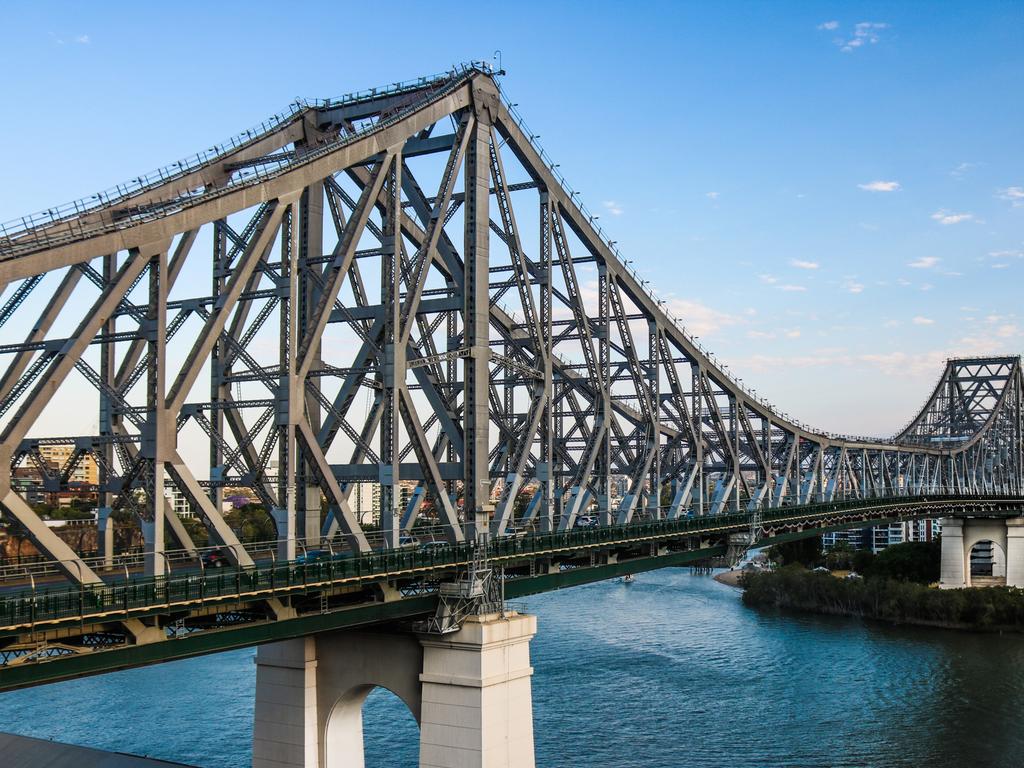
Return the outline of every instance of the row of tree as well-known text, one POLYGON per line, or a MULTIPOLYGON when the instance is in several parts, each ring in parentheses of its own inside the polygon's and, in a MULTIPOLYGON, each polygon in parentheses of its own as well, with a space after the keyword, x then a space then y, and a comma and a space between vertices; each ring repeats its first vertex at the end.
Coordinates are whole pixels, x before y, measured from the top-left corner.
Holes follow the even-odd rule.
POLYGON ((743 600, 746 605, 764 608, 780 608, 823 613, 858 616, 898 623, 934 624, 981 629, 1024 630, 1024 590, 1002 587, 942 590, 909 580, 878 576, 865 579, 840 579, 826 573, 809 571, 795 563, 770 572, 745 573, 743 600))

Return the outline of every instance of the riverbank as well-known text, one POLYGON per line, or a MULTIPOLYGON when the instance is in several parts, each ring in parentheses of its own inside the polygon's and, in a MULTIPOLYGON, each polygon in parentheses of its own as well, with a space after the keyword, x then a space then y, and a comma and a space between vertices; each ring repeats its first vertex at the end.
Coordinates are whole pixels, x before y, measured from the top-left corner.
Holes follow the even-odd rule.
POLYGON ((838 579, 829 574, 809 571, 799 566, 789 566, 770 572, 745 572, 742 583, 744 604, 752 607, 782 609, 872 619, 892 623, 988 632, 1024 632, 1024 590, 1002 587, 944 590, 910 582, 885 578, 867 579, 838 579))
POLYGON ((738 588, 742 587, 741 582, 744 571, 736 569, 729 569, 731 570, 721 572, 714 575, 714 580, 731 587, 738 588))

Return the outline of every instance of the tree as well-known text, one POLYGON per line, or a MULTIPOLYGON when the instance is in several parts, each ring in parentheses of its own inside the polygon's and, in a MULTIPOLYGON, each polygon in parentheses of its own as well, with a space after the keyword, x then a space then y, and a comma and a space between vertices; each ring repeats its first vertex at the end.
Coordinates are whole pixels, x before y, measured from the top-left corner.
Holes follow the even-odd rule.
POLYGON ((780 543, 769 548, 768 555, 771 560, 782 565, 799 564, 809 567, 814 565, 822 560, 822 544, 821 535, 804 538, 780 543))
POLYGON ((908 581, 924 584, 928 584, 938 581, 940 576, 941 546, 939 539, 931 542, 909 542, 888 546, 876 556, 864 574, 872 578, 887 578, 902 581, 908 581))

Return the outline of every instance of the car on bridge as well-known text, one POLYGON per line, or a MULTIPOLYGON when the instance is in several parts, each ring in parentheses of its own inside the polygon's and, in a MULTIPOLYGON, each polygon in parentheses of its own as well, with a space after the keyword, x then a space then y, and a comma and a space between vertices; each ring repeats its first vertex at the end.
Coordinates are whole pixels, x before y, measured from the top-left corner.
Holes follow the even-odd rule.
POLYGON ((226 551, 218 548, 208 551, 202 555, 201 562, 203 568, 220 568, 229 566, 232 564, 226 551))

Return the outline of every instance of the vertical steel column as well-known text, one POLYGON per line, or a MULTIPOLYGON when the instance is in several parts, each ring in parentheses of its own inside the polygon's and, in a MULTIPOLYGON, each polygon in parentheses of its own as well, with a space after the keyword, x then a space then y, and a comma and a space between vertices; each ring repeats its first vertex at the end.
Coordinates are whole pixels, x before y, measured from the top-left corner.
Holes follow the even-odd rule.
MULTIPOLYGON (((210 479, 219 481, 223 471, 224 454, 222 446, 225 419, 222 405, 230 396, 229 385, 225 385, 227 344, 217 338, 210 353, 210 393, 211 407, 209 413, 211 432, 209 445, 210 479)), ((226 231, 227 223, 225 219, 214 221, 211 299, 216 302, 224 289, 230 265, 226 231)), ((215 509, 219 511, 223 509, 224 486, 219 483, 210 483, 208 494, 215 509)))
POLYGON ((399 150, 389 161, 389 167, 381 170, 386 173, 384 185, 386 200, 383 231, 381 281, 381 302, 384 320, 382 343, 384 358, 381 368, 384 404, 380 430, 381 531, 385 548, 398 548, 401 530, 400 453, 400 420, 398 412, 402 388, 405 382, 405 347, 398 338, 401 327, 401 233, 400 218, 402 214, 401 191, 402 157, 399 150))
MULTIPOLYGON (((319 181, 311 184, 303 191, 299 203, 299 216, 296 222, 293 209, 293 228, 297 230, 297 237, 292 240, 293 255, 298 250, 297 270, 300 274, 302 302, 295 301, 296 293, 292 293, 292 301, 297 304, 297 328, 302 328, 298 336, 293 335, 293 354, 299 338, 303 337, 309 324, 314 321, 313 315, 319 298, 316 277, 324 270, 321 264, 308 262, 324 257, 323 233, 324 227, 324 183, 319 181)), ((321 530, 321 489, 308 462, 303 461, 297 465, 296 487, 300 489, 296 504, 297 512, 297 534, 307 542, 307 546, 318 544, 321 530)), ((319 433, 322 421, 321 404, 313 394, 305 397, 305 416, 314 435, 319 433)), ((315 355, 311 368, 321 368, 321 347, 317 338, 315 355)), ((319 390, 321 385, 320 376, 307 376, 308 383, 319 390)), ((301 397, 307 382, 298 381, 296 397, 301 397)), ((292 290, 296 290, 300 284, 292 281, 292 290)), ((296 418, 302 418, 301 407, 296 418)))
MULTIPOLYGON (((661 440, 660 421, 661 400, 660 395, 660 377, 661 359, 660 329, 657 320, 649 320, 649 337, 648 384, 650 393, 651 421, 649 430, 653 444, 648 446, 648 450, 654 450, 654 455, 649 469, 647 510, 651 519, 662 519, 664 516, 661 503, 661 463, 660 444, 661 440)), ((672 364, 670 361, 665 361, 666 365, 672 364)))
POLYGON ((465 161, 464 261, 465 267, 463 291, 465 332, 464 341, 469 353, 465 363, 464 412, 464 506, 467 538, 471 540, 488 531, 493 506, 490 500, 489 455, 489 307, 490 303, 489 290, 489 150, 491 115, 484 95, 474 90, 474 105, 476 120, 472 126, 465 161))
POLYGON ((705 441, 704 436, 704 420, 703 411, 704 399, 702 395, 702 373, 698 362, 692 362, 691 367, 691 412, 695 430, 696 444, 694 448, 695 452, 695 461, 697 469, 695 473, 695 484, 696 488, 693 498, 693 508, 696 515, 700 515, 704 513, 706 494, 705 463, 704 450, 705 441))
POLYGON ((281 279, 279 285, 279 364, 281 369, 276 400, 276 428, 278 432, 278 451, 277 506, 272 512, 277 532, 277 557, 289 561, 297 557, 297 539, 306 537, 299 520, 298 506, 301 501, 298 490, 299 459, 296 441, 296 425, 301 417, 305 392, 297 372, 296 346, 299 339, 299 320, 300 304, 298 300, 300 272, 297 243, 298 230, 294 203, 282 218, 281 257, 281 279))
MULTIPOLYGON (((611 506, 611 395, 613 384, 610 371, 610 348, 611 322, 609 297, 611 289, 610 280, 606 263, 598 262, 599 278, 598 282, 599 322, 600 327, 595 335, 598 340, 598 370, 601 380, 597 387, 598 408, 595 430, 600 430, 600 443, 594 468, 599 524, 603 526, 609 526, 614 522, 611 506)), ((581 488, 579 493, 585 493, 587 489, 581 488)))
POLYGON ((170 457, 171 441, 176 440, 175 418, 165 409, 166 377, 167 252, 166 248, 161 248, 149 261, 149 292, 145 332, 147 339, 147 421, 143 426, 140 459, 148 462, 148 505, 144 507, 142 526, 144 537, 144 567, 147 576, 162 576, 166 574, 165 542, 165 525, 166 506, 164 493, 165 479, 165 464, 170 457))
POLYGON ((553 330, 552 324, 553 288, 553 267, 551 229, 552 206, 549 193, 543 188, 540 194, 540 217, 539 240, 541 279, 539 287, 540 299, 540 318, 543 344, 544 408, 539 427, 540 461, 537 471, 537 478, 539 482, 539 530, 544 533, 554 531, 554 488, 555 484, 553 442, 553 420, 554 416, 552 360, 553 330))
MULTIPOLYGON (((101 438, 105 438, 98 450, 101 458, 98 469, 98 480, 99 486, 97 520, 97 546, 105 567, 112 567, 115 543, 114 522, 112 518, 113 494, 109 489, 114 458, 114 447, 111 441, 114 434, 114 405, 107 391, 115 384, 115 349, 112 343, 102 343, 100 347, 100 363, 99 374, 103 385, 99 393, 99 433, 101 438)), ((114 280, 117 272, 117 254, 110 254, 103 257, 103 280, 109 284, 114 280)), ((116 315, 112 315, 104 325, 101 334, 105 336, 111 336, 116 333, 116 315)))

